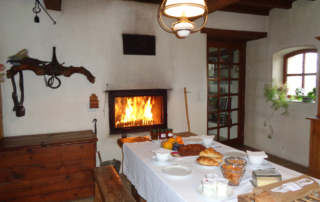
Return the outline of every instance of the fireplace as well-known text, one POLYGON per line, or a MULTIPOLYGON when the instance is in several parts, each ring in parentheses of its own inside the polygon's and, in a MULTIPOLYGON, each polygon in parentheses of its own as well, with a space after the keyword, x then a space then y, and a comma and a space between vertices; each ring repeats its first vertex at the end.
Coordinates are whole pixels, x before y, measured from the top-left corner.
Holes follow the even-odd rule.
POLYGON ((109 97, 109 112, 110 134, 119 134, 124 133, 137 132, 150 131, 150 129, 156 129, 167 128, 167 90, 161 89, 155 89, 149 90, 118 90, 114 91, 112 90, 108 91, 109 97))

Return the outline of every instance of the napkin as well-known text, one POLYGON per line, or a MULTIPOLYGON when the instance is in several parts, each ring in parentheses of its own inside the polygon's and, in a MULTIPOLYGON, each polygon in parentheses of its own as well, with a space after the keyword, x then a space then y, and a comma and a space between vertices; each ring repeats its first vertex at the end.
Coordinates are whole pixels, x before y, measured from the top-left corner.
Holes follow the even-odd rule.
POLYGON ((268 156, 264 151, 260 151, 254 152, 247 150, 247 154, 248 156, 252 156, 261 157, 268 158, 268 156))
POLYGON ((163 154, 171 153, 172 151, 173 150, 164 149, 162 148, 158 148, 160 149, 152 150, 151 151, 151 152, 163 154))

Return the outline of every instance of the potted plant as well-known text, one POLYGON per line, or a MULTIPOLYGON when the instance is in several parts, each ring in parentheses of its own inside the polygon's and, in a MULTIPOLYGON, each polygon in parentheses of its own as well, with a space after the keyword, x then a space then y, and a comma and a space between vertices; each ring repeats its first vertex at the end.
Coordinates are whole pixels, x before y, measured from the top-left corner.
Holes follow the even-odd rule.
POLYGON ((304 89, 302 88, 296 88, 295 92, 296 94, 296 99, 300 101, 302 101, 302 99, 304 96, 304 89))
POLYGON ((312 103, 315 99, 316 97, 316 88, 313 88, 313 90, 309 92, 308 91, 308 96, 306 96, 302 98, 302 102, 312 103))
POLYGON ((289 89, 288 88, 286 84, 284 84, 276 85, 274 81, 273 81, 270 83, 265 85, 264 90, 263 88, 265 99, 266 97, 266 102, 267 102, 271 101, 272 103, 271 107, 273 110, 272 114, 269 116, 268 120, 264 122, 264 126, 267 126, 267 122, 268 124, 271 132, 270 133, 268 136, 269 139, 271 139, 273 135, 273 128, 270 123, 270 118, 273 116, 274 112, 280 108, 284 108, 285 111, 281 114, 284 115, 288 115, 288 105, 287 94, 289 89))

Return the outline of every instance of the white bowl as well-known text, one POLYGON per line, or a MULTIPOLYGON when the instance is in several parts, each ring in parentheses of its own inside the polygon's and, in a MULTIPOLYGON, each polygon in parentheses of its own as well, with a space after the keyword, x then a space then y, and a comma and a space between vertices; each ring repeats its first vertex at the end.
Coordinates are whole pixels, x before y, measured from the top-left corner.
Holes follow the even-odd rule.
POLYGON ((255 156, 248 156, 248 161, 249 159, 250 164, 255 165, 262 165, 264 161, 265 157, 255 156))
POLYGON ((214 137, 215 136, 205 136, 207 137, 202 137, 202 143, 207 146, 211 145, 213 141, 214 137))
POLYGON ((168 161, 170 156, 170 153, 160 154, 162 153, 155 153, 156 157, 158 161, 168 161))

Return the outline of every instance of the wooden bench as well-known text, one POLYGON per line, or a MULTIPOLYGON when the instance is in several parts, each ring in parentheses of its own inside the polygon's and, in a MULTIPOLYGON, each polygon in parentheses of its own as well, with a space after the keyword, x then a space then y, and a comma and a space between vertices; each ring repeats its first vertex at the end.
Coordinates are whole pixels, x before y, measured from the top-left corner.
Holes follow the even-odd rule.
POLYGON ((112 166, 104 166, 100 167, 97 167, 93 169, 93 173, 95 181, 95 202, 107 202, 105 201, 112 202, 135 202, 135 199, 133 197, 125 187, 122 183, 122 182, 119 176, 115 170, 112 166))

